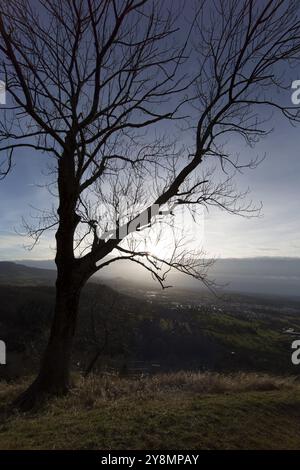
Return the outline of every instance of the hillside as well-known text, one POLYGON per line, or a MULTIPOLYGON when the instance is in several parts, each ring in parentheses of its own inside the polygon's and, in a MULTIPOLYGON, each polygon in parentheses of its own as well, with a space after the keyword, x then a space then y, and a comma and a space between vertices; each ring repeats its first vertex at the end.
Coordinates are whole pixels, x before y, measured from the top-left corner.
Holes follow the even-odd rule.
POLYGON ((11 415, 5 413, 5 406, 25 384, 0 386, 0 405, 2 409, 0 428, 0 449, 106 449, 123 450, 148 449, 163 450, 182 449, 191 450, 210 449, 298 449, 300 444, 300 386, 290 380, 265 376, 251 375, 224 376, 209 374, 175 374, 142 380, 129 380, 110 377, 104 378, 92 378, 88 381, 80 381, 69 397, 48 403, 38 414, 24 415, 11 415))
POLYGON ((74 388, 69 396, 46 403, 38 413, 24 414, 12 413, 8 406, 28 382, 37 369, 49 332, 53 309, 54 296, 53 277, 54 272, 10 263, 0 263, 2 278, 0 285, 0 319, 1 339, 5 340, 8 347, 8 364, 0 368, 0 449, 184 449, 298 449, 300 445, 300 387, 295 377, 286 374, 297 374, 297 367, 291 364, 291 341, 294 335, 285 334, 286 329, 300 331, 299 302, 278 297, 248 296, 237 294, 220 297, 179 289, 163 291, 142 289, 133 284, 118 284, 121 280, 115 280, 114 287, 92 282, 85 287, 81 300, 78 327, 74 348, 73 365, 74 388), (86 380, 82 377, 96 354, 97 358, 92 374, 86 380))
MULTIPOLYGON (((147 289, 136 284, 115 279, 111 286, 90 282, 84 289, 81 301, 78 329, 75 341, 73 368, 85 372, 94 357, 98 356, 93 370, 108 368, 130 372, 137 371, 147 373, 185 369, 201 370, 206 369, 221 371, 253 370, 295 373, 295 367, 291 362, 291 343, 293 336, 284 332, 288 330, 300 331, 300 301, 280 298, 234 294, 218 297, 211 294, 180 289, 147 289)), ((0 333, 8 348, 8 365, 0 369, 0 377, 9 379, 35 371, 49 334, 55 294, 53 286, 55 271, 23 266, 15 263, 1 262, 0 267, 0 333)))
MULTIPOLYGON (((298 368, 291 363, 291 343, 293 335, 284 333, 289 329, 300 331, 299 307, 297 303, 287 307, 270 303, 256 304, 252 298, 247 303, 228 301, 224 303, 201 303, 201 299, 181 293, 179 297, 159 296, 155 299, 139 298, 121 293, 107 286, 91 283, 84 290, 81 303, 78 328, 75 340, 73 359, 73 369, 84 372, 97 354, 93 371, 109 369, 129 374, 150 373, 161 371, 174 371, 182 369, 228 371, 249 370, 266 371, 276 373, 296 373, 298 368)), ((48 337, 54 302, 54 288, 50 286, 0 286, 0 319, 1 339, 6 342, 8 350, 8 364, 0 368, 0 377, 10 379, 32 373, 37 368, 48 337)))
POLYGON ((0 284, 25 285, 36 285, 53 284, 55 280, 55 271, 51 269, 42 269, 34 267, 30 267, 20 264, 12 262, 0 261, 0 284))

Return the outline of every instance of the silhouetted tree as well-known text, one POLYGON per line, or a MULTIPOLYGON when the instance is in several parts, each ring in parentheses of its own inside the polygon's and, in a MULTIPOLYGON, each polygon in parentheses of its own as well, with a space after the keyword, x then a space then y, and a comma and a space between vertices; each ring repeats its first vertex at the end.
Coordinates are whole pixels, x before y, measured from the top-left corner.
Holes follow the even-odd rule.
POLYGON ((0 39, 1 65, 10 102, 2 111, 0 131, 1 153, 8 152, 9 166, 15 151, 26 148, 45 153, 52 158, 55 181, 54 191, 58 198, 58 212, 45 214, 39 227, 29 230, 37 241, 46 228, 56 228, 56 259, 57 271, 55 311, 49 342, 43 357, 38 377, 18 401, 20 408, 29 409, 45 394, 61 394, 68 390, 71 351, 81 290, 92 275, 109 264, 126 259, 144 267, 163 285, 168 271, 172 268, 208 283, 206 269, 210 263, 177 240, 172 254, 163 258, 151 254, 141 242, 151 224, 159 219, 169 223, 178 206, 190 208, 195 216, 199 207, 217 206, 230 212, 249 215, 256 209, 243 201, 246 193, 236 193, 231 175, 220 181, 206 164, 214 159, 228 176, 230 170, 256 166, 257 161, 239 162, 226 146, 226 138, 238 133, 250 146, 269 131, 266 127, 266 108, 277 111, 290 121, 298 121, 298 109, 284 106, 277 91, 286 87, 281 71, 300 57, 300 22, 298 18, 298 2, 291 0, 217 0, 213 2, 196 1, 191 22, 184 22, 181 2, 177 13, 171 3, 154 0, 50 0, 2 0, 0 8, 0 39))

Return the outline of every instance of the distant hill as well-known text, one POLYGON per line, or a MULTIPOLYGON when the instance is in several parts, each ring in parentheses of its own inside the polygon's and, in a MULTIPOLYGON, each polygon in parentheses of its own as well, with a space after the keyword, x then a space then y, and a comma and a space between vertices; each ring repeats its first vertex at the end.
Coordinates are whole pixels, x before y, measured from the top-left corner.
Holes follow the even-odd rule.
POLYGON ((55 270, 56 268, 55 261, 50 259, 40 260, 20 259, 22 260, 11 260, 15 263, 30 267, 42 269, 55 270))
MULTIPOLYGON (((259 257, 257 258, 236 258, 218 259, 210 271, 210 278, 214 280, 221 286, 221 290, 228 292, 240 292, 248 294, 264 294, 291 297, 299 296, 300 278, 300 258, 268 257, 259 257)), ((100 271, 96 276, 104 282, 113 282, 114 286, 123 283, 122 279, 131 284, 144 284, 152 288, 155 284, 150 275, 141 267, 134 263, 125 260, 117 263, 113 263, 108 267, 100 271)), ((18 265, 17 271, 21 271, 16 277, 21 280, 31 273, 20 268, 20 264, 32 268, 39 268, 39 271, 31 272, 33 281, 42 276, 43 281, 53 279, 55 264, 53 260, 21 260, 10 264, 14 265, 11 269, 11 274, 18 265)), ((176 288, 199 290, 203 287, 200 282, 183 274, 171 273, 167 282, 176 288)))
POLYGON ((37 285, 48 284, 52 285, 55 281, 55 271, 50 269, 41 269, 33 267, 24 266, 24 265, 12 262, 2 261, 0 264, 0 284, 27 285, 37 285))

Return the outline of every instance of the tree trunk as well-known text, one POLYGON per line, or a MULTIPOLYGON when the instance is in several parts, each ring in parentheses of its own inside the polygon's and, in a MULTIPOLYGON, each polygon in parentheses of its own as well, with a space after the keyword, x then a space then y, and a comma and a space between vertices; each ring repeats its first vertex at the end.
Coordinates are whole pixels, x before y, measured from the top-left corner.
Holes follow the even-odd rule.
POLYGON ((24 411, 29 410, 49 396, 66 394, 70 384, 70 373, 71 357, 73 341, 76 326, 81 288, 73 280, 61 282, 58 275, 56 286, 56 296, 54 316, 49 341, 42 360, 39 373, 36 379, 25 392, 20 395, 14 403, 15 406, 24 411))
POLYGON ((64 394, 68 391, 70 375, 71 354, 77 319, 80 295, 83 286, 93 272, 90 265, 84 266, 74 256, 74 234, 80 218, 76 213, 76 203, 78 195, 78 183, 75 177, 74 156, 74 141, 72 147, 70 138, 66 140, 69 150, 64 153, 59 161, 58 174, 59 206, 58 210, 59 224, 56 234, 56 256, 57 274, 55 308, 49 341, 41 363, 39 374, 31 385, 13 404, 23 411, 31 409, 47 396, 64 394))

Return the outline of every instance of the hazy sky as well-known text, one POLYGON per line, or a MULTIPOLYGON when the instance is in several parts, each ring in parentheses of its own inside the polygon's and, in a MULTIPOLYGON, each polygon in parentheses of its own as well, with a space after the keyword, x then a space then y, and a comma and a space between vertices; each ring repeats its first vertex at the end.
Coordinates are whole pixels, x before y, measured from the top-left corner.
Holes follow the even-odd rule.
MULTIPOLYGON (((299 183, 300 167, 299 149, 300 127, 294 128, 277 117, 273 123, 274 131, 250 151, 241 141, 231 143, 233 149, 243 154, 251 152, 253 156, 267 154, 266 158, 256 170, 246 172, 237 179, 242 190, 249 186, 252 190, 251 197, 255 203, 263 202, 262 216, 258 218, 247 219, 214 210, 204 217, 204 247, 210 255, 224 257, 287 256, 300 256, 300 187, 299 183)), ((36 185, 46 180, 46 176, 41 176, 41 172, 46 170, 47 156, 33 153, 28 150, 18 153, 12 173, 4 180, 0 182, 0 260, 31 258, 44 259, 53 257, 54 233, 47 234, 31 253, 23 249, 28 240, 15 232, 15 228, 22 232, 21 217, 28 217, 33 211, 29 205, 42 209, 48 206, 50 197, 46 189, 36 185)), ((283 98, 288 106, 291 104, 291 94, 288 90, 283 98)), ((300 79, 300 67, 294 71, 294 80, 300 79)))
POLYGON ((241 188, 249 186, 251 190, 251 197, 255 203, 262 201, 263 205, 261 216, 257 218, 247 219, 218 212, 210 214, 206 223, 205 240, 208 250, 214 252, 222 257, 265 256, 300 256, 300 219, 299 215, 300 203, 300 187, 299 183, 300 167, 299 149, 300 135, 300 128, 293 128, 287 123, 278 122, 275 126, 273 133, 263 140, 255 149, 260 155, 266 153, 266 158, 257 169, 245 172, 239 179, 241 188))
MULTIPOLYGON (((247 171, 238 178, 241 189, 250 186, 253 202, 263 202, 262 217, 247 219, 215 210, 204 216, 204 247, 210 254, 223 257, 280 256, 300 256, 300 187, 299 183, 300 163, 298 146, 300 129, 292 128, 288 123, 277 125, 273 133, 262 141, 255 149, 256 154, 267 152, 267 157, 256 170, 247 171)), ((22 246, 28 242, 25 238, 15 233, 15 229, 22 231, 21 217, 36 213, 30 206, 45 208, 49 205, 49 195, 46 189, 35 186, 47 178, 40 173, 45 170, 46 155, 34 155, 27 151, 19 155, 12 173, 0 185, 0 259, 43 258, 52 258, 54 245, 53 233, 49 233, 31 253, 22 246)), ((247 148, 241 147, 241 151, 250 152, 247 148)), ((199 239, 202 239, 202 230, 199 230, 199 239)))

